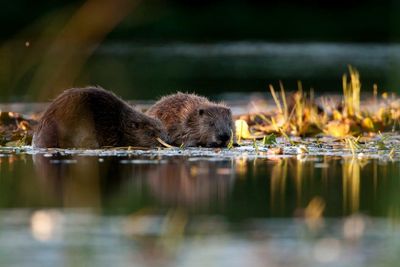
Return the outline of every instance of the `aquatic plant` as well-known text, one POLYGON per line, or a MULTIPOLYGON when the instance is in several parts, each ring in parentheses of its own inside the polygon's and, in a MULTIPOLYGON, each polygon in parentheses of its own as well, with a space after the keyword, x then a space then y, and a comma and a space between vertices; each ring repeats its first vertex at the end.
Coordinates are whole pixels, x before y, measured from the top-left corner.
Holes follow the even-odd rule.
POLYGON ((230 139, 228 145, 227 143, 227 148, 230 149, 232 149, 234 146, 234 134, 231 128, 230 133, 230 139))
POLYGON ((270 92, 276 108, 269 112, 261 112, 254 114, 239 115, 240 129, 247 129, 244 131, 238 131, 237 134, 238 139, 252 139, 265 136, 272 133, 282 136, 292 144, 290 140, 290 136, 299 136, 303 137, 321 135, 331 136, 336 138, 343 139, 350 137, 356 137, 362 135, 373 136, 382 131, 395 131, 396 127, 399 123, 400 113, 400 100, 393 96, 390 99, 385 91, 379 99, 377 85, 373 87, 373 98, 361 102, 361 84, 359 72, 354 68, 349 66, 349 74, 344 74, 342 78, 343 93, 341 101, 331 98, 321 97, 316 99, 312 90, 306 94, 303 90, 302 85, 299 81, 297 90, 293 93, 286 93, 282 83, 280 83, 280 94, 277 93, 272 85, 269 86, 270 92))
POLYGON ((270 133, 272 134, 266 135, 263 137, 263 141, 262 142, 264 146, 269 145, 275 144, 277 141, 276 142, 276 137, 274 133, 270 133))
POLYGON ((8 146, 17 147, 27 145, 31 143, 33 131, 33 126, 35 125, 35 121, 27 118, 19 113, 11 112, 0 112, 0 146, 8 146))

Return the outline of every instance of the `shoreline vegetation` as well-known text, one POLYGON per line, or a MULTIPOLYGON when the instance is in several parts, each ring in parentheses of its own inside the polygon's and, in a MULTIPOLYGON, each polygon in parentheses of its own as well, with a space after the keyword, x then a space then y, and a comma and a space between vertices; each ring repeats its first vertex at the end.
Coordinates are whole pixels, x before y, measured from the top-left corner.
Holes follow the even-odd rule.
POLYGON ((272 112, 241 115, 237 116, 236 124, 237 128, 237 135, 239 139, 246 139, 263 138, 269 134, 280 135, 284 137, 295 136, 305 137, 320 136, 329 136, 337 138, 360 137, 360 136, 371 137, 384 132, 395 132, 399 126, 400 112, 400 100, 393 94, 389 95, 386 91, 378 96, 378 86, 374 85, 372 98, 361 101, 361 84, 359 72, 349 65, 349 74, 344 74, 342 78, 343 93, 341 101, 332 98, 326 97, 315 98, 313 90, 306 92, 303 90, 301 82, 298 83, 298 90, 293 93, 286 93, 282 83, 280 83, 280 87, 277 91, 271 84, 269 88, 273 99, 275 103, 276 107, 272 112))
MULTIPOLYGON (((350 66, 348 74, 344 74, 342 78, 343 93, 341 100, 325 97, 315 97, 312 90, 305 92, 300 81, 296 92, 286 92, 281 82, 278 90, 270 84, 269 89, 275 104, 275 108, 268 112, 259 112, 239 115, 235 116, 236 134, 239 144, 252 142, 255 149, 260 145, 269 146, 277 143, 275 138, 280 137, 291 145, 295 145, 295 140, 311 137, 318 138, 332 137, 331 139, 342 142, 353 150, 357 149, 361 140, 370 140, 377 136, 384 140, 385 133, 397 131, 399 127, 400 111, 400 99, 393 94, 384 93, 378 93, 378 87, 374 84, 372 97, 361 101, 361 84, 359 72, 350 66)), ((11 111, 0 111, 0 146, 15 147, 30 145, 34 128, 37 122, 37 114, 31 117, 11 111)), ((280 154, 282 150, 276 149, 275 153, 280 154)), ((160 144, 165 147, 172 148, 167 144, 160 144)), ((306 148, 298 148, 304 152, 306 148)), ((227 147, 232 149, 232 143, 227 147)))

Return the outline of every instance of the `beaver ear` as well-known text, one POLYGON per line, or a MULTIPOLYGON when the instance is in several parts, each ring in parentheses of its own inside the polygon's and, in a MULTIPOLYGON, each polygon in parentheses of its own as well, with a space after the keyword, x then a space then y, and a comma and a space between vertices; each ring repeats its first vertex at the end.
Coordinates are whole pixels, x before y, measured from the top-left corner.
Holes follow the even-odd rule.
POLYGON ((198 108, 198 113, 201 117, 204 113, 204 109, 200 108, 199 110, 198 108))

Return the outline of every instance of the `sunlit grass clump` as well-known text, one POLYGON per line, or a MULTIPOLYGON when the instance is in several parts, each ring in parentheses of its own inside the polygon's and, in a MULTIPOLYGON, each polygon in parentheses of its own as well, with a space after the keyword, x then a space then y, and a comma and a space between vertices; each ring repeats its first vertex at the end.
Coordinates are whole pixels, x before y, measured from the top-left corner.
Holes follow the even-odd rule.
POLYGON ((377 87, 374 85, 373 96, 361 102, 361 87, 360 76, 357 70, 349 66, 349 74, 343 74, 343 93, 341 101, 336 100, 328 97, 316 99, 312 91, 305 93, 300 82, 296 92, 287 94, 282 83, 278 92, 271 84, 269 88, 276 107, 272 112, 251 114, 240 116, 236 123, 238 140, 260 138, 271 133, 285 137, 290 136, 297 136, 304 137, 320 135, 341 138, 355 137, 363 135, 372 136, 380 132, 394 131, 396 129, 400 115, 400 100, 394 97, 389 98, 387 93, 383 93, 381 97, 378 97, 377 87))
POLYGON ((4 112, 0 111, 0 146, 19 146, 28 145, 31 143, 33 132, 33 126, 35 125, 35 121, 31 120, 20 114, 13 112, 4 112))

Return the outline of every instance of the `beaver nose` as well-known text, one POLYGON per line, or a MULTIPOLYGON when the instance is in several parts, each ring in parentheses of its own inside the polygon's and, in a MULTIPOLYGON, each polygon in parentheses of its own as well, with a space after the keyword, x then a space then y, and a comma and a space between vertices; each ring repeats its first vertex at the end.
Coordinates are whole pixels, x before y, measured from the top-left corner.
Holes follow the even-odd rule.
POLYGON ((227 142, 230 138, 230 134, 224 133, 223 134, 219 134, 218 137, 219 141, 223 142, 227 142))

